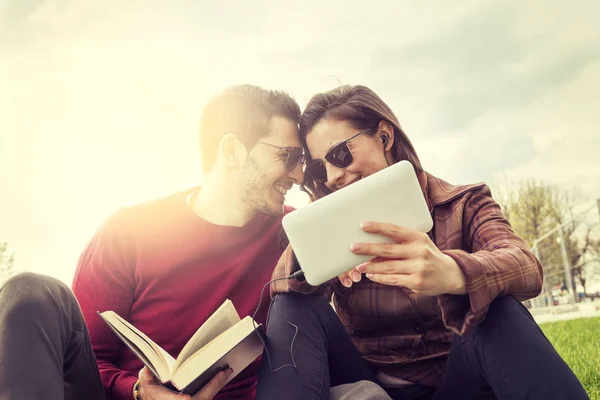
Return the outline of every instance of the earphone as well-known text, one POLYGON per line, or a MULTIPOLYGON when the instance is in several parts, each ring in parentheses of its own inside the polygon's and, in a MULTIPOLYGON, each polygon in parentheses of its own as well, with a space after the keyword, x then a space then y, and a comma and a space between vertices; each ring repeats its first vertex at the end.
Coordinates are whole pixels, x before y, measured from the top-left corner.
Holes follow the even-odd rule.
POLYGON ((389 167, 390 164, 387 158, 386 152, 385 147, 386 149, 389 140, 389 136, 387 135, 381 135, 380 137, 384 146, 384 157, 389 167))

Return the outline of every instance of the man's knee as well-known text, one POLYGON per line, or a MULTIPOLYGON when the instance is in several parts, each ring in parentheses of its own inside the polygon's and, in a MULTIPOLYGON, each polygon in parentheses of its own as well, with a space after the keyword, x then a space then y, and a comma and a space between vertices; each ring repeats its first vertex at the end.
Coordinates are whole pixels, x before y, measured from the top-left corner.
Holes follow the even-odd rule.
POLYGON ((9 279, 0 289, 0 302, 5 309, 7 318, 17 315, 26 315, 30 318, 34 315, 51 313, 57 310, 57 306, 65 305, 72 301, 76 301, 71 291, 65 284, 54 278, 48 276, 27 272, 23 272, 9 279))
POLYGON ((6 291, 13 295, 20 296, 33 296, 38 297, 43 296, 48 293, 62 292, 66 290, 71 291, 63 282, 49 276, 28 272, 24 272, 14 276, 5 282, 2 288, 2 291, 6 291))

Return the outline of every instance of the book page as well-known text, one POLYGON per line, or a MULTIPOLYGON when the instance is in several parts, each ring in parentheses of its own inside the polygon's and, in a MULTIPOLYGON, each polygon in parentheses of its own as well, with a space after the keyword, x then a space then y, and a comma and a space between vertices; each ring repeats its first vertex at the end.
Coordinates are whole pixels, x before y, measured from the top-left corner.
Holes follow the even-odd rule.
POLYGON ((215 338, 240 321, 240 318, 231 301, 227 299, 206 321, 196 332, 180 352, 175 363, 172 367, 173 372, 192 355, 202 348, 215 338))
MULTIPOLYGON (((228 366, 234 370, 228 381, 232 379, 263 353, 263 344, 256 331, 254 323, 251 317, 247 316, 233 327, 223 333, 190 357, 173 373, 172 382, 174 386, 188 394, 192 394, 206 383, 214 374, 228 366)), ((262 325, 256 325, 258 329, 262 329, 262 325)))
MULTIPOLYGON (((139 350, 143 352, 147 359, 151 362, 154 367, 153 373, 163 382, 170 380, 171 374, 171 370, 170 366, 174 364, 175 360, 168 353, 155 343, 143 333, 113 311, 107 311, 99 314, 108 324, 122 339, 123 335, 127 340, 124 344, 130 345, 127 342, 133 343, 139 350)), ((132 349, 136 354, 136 350, 132 349)))
MULTIPOLYGON (((149 369, 155 376, 159 381, 165 381, 168 379, 166 377, 161 378, 161 375, 156 368, 157 363, 156 358, 151 355, 149 358, 145 354, 152 354, 153 351, 150 346, 145 347, 142 351, 135 343, 130 340, 111 325, 109 324, 111 328, 124 343, 133 351, 136 355, 149 369), (151 358, 155 360, 155 362, 150 361, 151 358)), ((144 347, 142 343, 141 347, 144 347)), ((170 377, 168 378, 170 381, 170 377)))

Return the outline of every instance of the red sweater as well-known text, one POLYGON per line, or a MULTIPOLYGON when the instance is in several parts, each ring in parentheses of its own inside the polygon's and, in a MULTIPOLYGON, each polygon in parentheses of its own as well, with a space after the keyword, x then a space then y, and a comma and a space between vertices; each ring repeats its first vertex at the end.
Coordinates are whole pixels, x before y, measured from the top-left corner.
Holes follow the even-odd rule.
MULTIPOLYGON (((102 380, 110 398, 122 400, 131 400, 133 386, 143 365, 130 350, 123 346, 117 337, 99 317, 97 311, 112 310, 127 319, 173 356, 177 356, 190 337, 227 298, 231 300, 242 318, 253 313, 258 303, 260 290, 271 278, 271 274, 282 252, 278 242, 282 217, 268 217, 260 213, 243 227, 218 226, 199 218, 186 204, 188 190, 153 202, 124 209, 111 216, 93 237, 80 258, 73 284, 73 290, 79 302, 88 327, 102 380)), ((250 399, 255 397, 258 362, 254 362, 220 392, 216 399, 250 399)), ((269 300, 269 290, 265 290, 262 307, 256 317, 257 321, 264 324, 269 300)))

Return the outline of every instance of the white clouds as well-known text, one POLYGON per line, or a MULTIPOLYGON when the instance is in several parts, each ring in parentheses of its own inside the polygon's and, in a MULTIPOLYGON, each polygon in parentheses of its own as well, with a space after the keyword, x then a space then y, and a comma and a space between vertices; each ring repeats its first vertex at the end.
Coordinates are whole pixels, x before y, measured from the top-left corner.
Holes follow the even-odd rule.
MULTIPOLYGON (((501 173, 516 177, 540 177, 557 183, 587 185, 589 196, 600 195, 596 150, 598 144, 598 49, 600 31, 589 8, 597 7, 594 2, 548 3, 517 2, 489 5, 467 0, 460 5, 439 1, 426 4, 410 2, 347 3, 335 1, 282 2, 192 1, 125 2, 92 0, 84 1, 16 1, 0 15, 0 85, 0 178, 3 183, 0 199, 0 240, 9 240, 23 264, 38 271, 48 270, 67 281, 83 244, 102 219, 115 208, 177 190, 198 182, 197 122, 203 102, 214 92, 230 84, 247 82, 290 91, 303 105, 314 92, 337 86, 336 76, 343 83, 364 84, 376 90, 392 107, 417 148, 427 168, 451 181, 490 180, 501 173)), ((288 201, 301 205, 305 196, 295 191, 288 201)))
POLYGON ((576 188, 584 195, 591 199, 600 197, 600 117, 597 112, 600 108, 600 77, 597 73, 600 68, 600 60, 586 66, 574 80, 538 99, 528 108, 515 116, 514 120, 519 122, 532 138, 535 154, 529 161, 513 168, 507 168, 505 174, 516 179, 532 176, 549 181, 570 189, 576 188))

